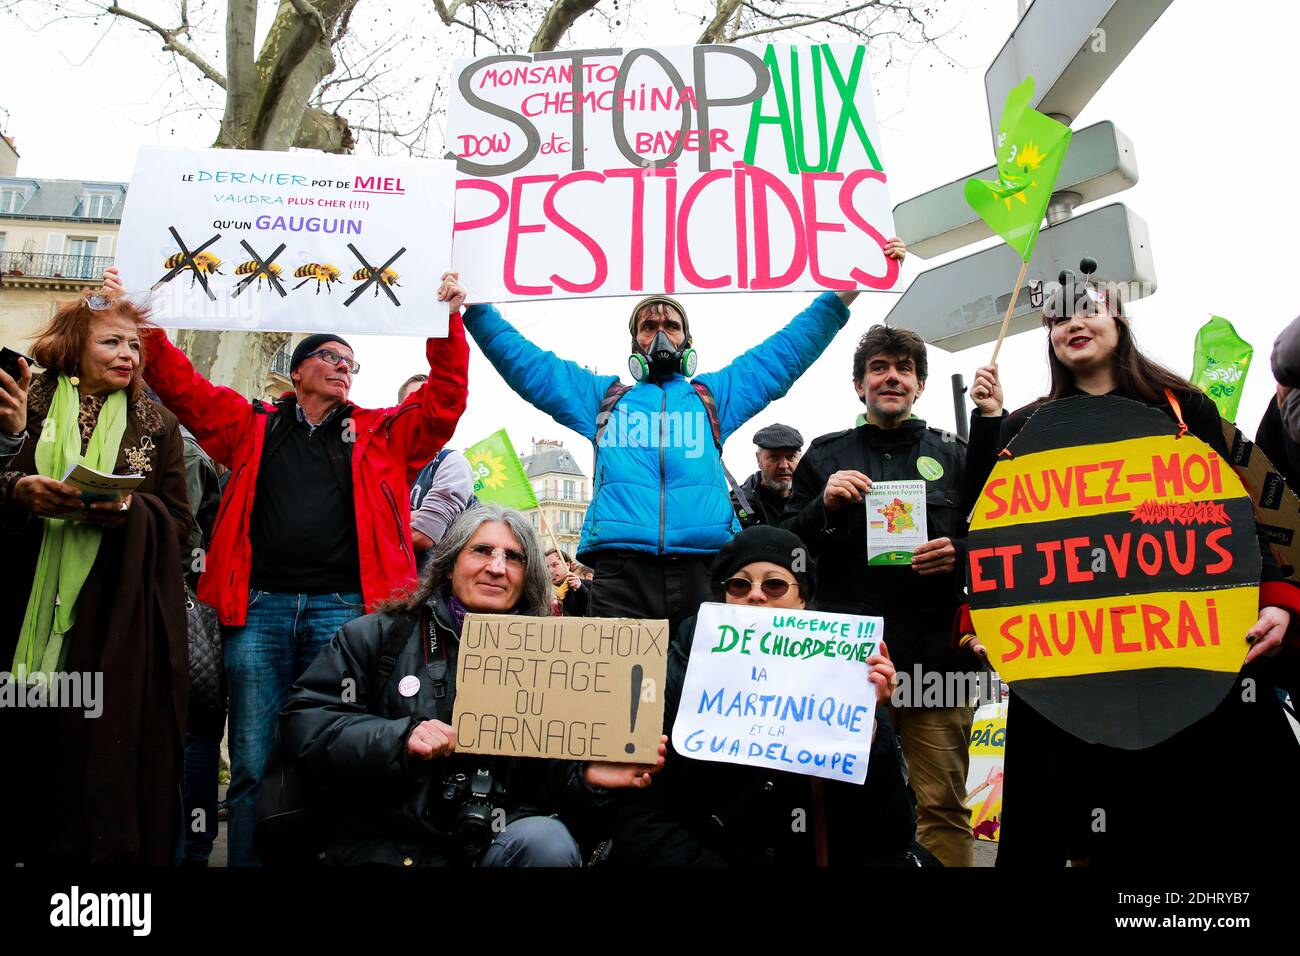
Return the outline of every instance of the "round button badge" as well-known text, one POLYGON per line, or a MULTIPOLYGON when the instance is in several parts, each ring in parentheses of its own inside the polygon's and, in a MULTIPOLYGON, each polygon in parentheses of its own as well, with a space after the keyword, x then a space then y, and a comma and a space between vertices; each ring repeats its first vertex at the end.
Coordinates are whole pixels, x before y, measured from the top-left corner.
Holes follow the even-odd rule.
POLYGON ((398 686, 399 694, 404 697, 411 697, 416 695, 420 688, 420 680, 418 676, 413 675, 409 675, 402 678, 398 686))
POLYGON ((917 469, 920 475, 927 480, 934 481, 940 479, 944 474, 944 467, 935 459, 928 456, 921 456, 917 461, 917 469))

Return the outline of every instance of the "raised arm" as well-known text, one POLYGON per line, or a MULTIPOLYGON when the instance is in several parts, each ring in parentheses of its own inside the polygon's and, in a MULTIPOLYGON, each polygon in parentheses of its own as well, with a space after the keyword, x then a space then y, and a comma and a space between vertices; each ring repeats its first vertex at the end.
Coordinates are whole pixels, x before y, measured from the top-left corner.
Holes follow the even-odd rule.
POLYGON ((602 397, 618 377, 596 375, 575 362, 561 359, 553 353, 540 349, 505 320, 493 305, 477 304, 466 309, 464 319, 466 329, 508 385, 526 401, 551 415, 556 421, 589 439, 595 438, 595 419, 602 397))
POLYGON ((144 377, 163 403, 193 435, 209 456, 233 468, 234 449, 245 443, 254 425, 255 414, 252 404, 233 389, 213 384, 194 369, 187 356, 172 344, 161 327, 141 328, 141 339, 145 350, 144 377))

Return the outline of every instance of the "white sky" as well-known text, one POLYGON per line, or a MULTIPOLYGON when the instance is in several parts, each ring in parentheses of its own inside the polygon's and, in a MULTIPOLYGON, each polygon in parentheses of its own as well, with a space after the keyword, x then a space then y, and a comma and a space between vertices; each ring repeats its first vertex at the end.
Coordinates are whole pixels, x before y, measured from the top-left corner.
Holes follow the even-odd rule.
MULTIPOLYGON (((1096 203, 1123 202, 1147 220, 1160 289, 1130 309, 1143 350, 1183 374, 1190 374, 1195 332, 1212 314, 1224 315, 1256 350, 1237 420, 1251 436, 1273 391, 1268 359, 1275 334, 1300 311, 1300 289, 1291 292, 1297 195, 1287 184, 1300 139, 1290 105, 1300 11, 1295 4, 1224 4, 1207 0, 1176 0, 1075 121, 1075 130, 1108 118, 1134 141, 1140 177, 1137 187, 1096 203)), ((161 98, 174 79, 153 55, 156 44, 127 30, 115 30, 88 56, 95 38, 80 27, 54 26, 34 35, 0 18, 0 126, 18 139, 21 175, 107 180, 128 180, 138 145, 202 146, 212 142, 216 126, 208 119, 177 115, 159 122, 161 98)), ((907 64, 872 64, 884 144, 881 152, 895 203, 993 163, 982 75, 1016 22, 1015 0, 968 0, 947 7, 961 25, 942 44, 960 66, 928 53, 907 64)), ((752 432, 777 420, 797 427, 806 439, 851 426, 860 409, 849 379, 855 339, 888 311, 896 295, 863 294, 835 342, 787 396, 758 415, 728 442, 725 459, 739 480, 753 470, 752 432)), ((505 315, 541 346, 607 373, 626 372, 626 314, 633 299, 509 304, 505 315)), ((716 369, 775 330, 812 298, 810 293, 750 293, 684 296, 704 371, 716 369)), ((472 352, 469 407, 452 442, 460 448, 506 425, 519 452, 527 454, 533 437, 562 438, 590 475, 591 445, 517 398, 476 349, 472 352)), ((391 405, 397 384, 421 367, 422 341, 395 337, 357 337, 352 341, 365 368, 352 394, 361 405, 391 405)), ((1047 378, 1043 333, 1032 330, 1007 341, 1000 362, 1011 408, 1044 392, 1047 378)), ((992 352, 988 345, 953 354, 930 349, 930 388, 916 412, 940 427, 954 427, 949 375, 970 375, 992 352)), ((682 31, 668 28, 609 35, 610 45, 680 45, 682 31)), ((910 256, 899 288, 939 261, 910 256)))

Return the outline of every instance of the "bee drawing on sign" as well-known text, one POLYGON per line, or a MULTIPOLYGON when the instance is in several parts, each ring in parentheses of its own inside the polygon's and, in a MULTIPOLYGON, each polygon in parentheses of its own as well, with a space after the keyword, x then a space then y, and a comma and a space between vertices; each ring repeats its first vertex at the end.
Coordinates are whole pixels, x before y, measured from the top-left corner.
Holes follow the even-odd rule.
POLYGON ((352 277, 353 281, 360 282, 366 282, 373 277, 375 285, 375 298, 379 295, 381 286, 400 287, 398 280, 399 274, 391 269, 385 269, 377 273, 372 267, 364 267, 355 271, 352 277))
POLYGON ((328 294, 330 283, 342 283, 341 272, 336 266, 329 264, 309 263, 297 268, 293 277, 303 279, 294 288, 298 288, 312 280, 317 281, 316 292, 317 296, 323 284, 328 294))
MULTIPOLYGON (((236 269, 234 275, 250 277, 250 282, 252 276, 256 275, 256 285, 259 290, 262 288, 263 282, 265 277, 257 262, 251 260, 240 264, 236 269)), ((282 268, 278 265, 272 263, 267 266, 270 272, 278 278, 282 273, 282 268)))
POLYGON ((182 253, 175 254, 166 259, 163 264, 164 268, 171 270, 178 274, 187 270, 192 271, 191 284, 191 289, 200 275, 222 274, 219 267, 223 261, 213 254, 206 252, 201 252, 194 255, 191 261, 187 261, 186 256, 182 253))

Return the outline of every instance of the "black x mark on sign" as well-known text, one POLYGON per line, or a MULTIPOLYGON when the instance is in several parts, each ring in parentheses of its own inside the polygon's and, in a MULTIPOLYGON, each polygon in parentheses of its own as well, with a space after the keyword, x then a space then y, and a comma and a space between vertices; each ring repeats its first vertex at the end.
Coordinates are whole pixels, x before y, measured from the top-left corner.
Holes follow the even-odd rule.
POLYGON ((283 299, 287 294, 277 276, 269 269, 272 263, 286 247, 285 243, 280 244, 264 262, 247 241, 241 239, 241 244, 256 263, 257 269, 251 274, 242 279, 233 292, 232 298, 238 297, 259 276, 265 276, 283 299))
POLYGON ((211 238, 205 243, 191 252, 186 246, 175 227, 169 226, 169 231, 182 253, 182 262, 166 274, 151 287, 151 291, 155 291, 185 269, 189 267, 200 283, 204 291, 212 301, 216 300, 215 294, 209 289, 205 272, 196 263, 194 258, 222 237, 219 233, 211 238))
MULTIPOLYGON (((348 243, 347 247, 368 271, 369 276, 344 302, 345 307, 349 306, 373 283, 377 282, 381 276, 406 250, 404 246, 395 253, 378 269, 374 269, 366 260, 353 244, 348 243)), ((387 283, 379 282, 378 287, 386 293, 396 307, 402 305, 387 283)))

